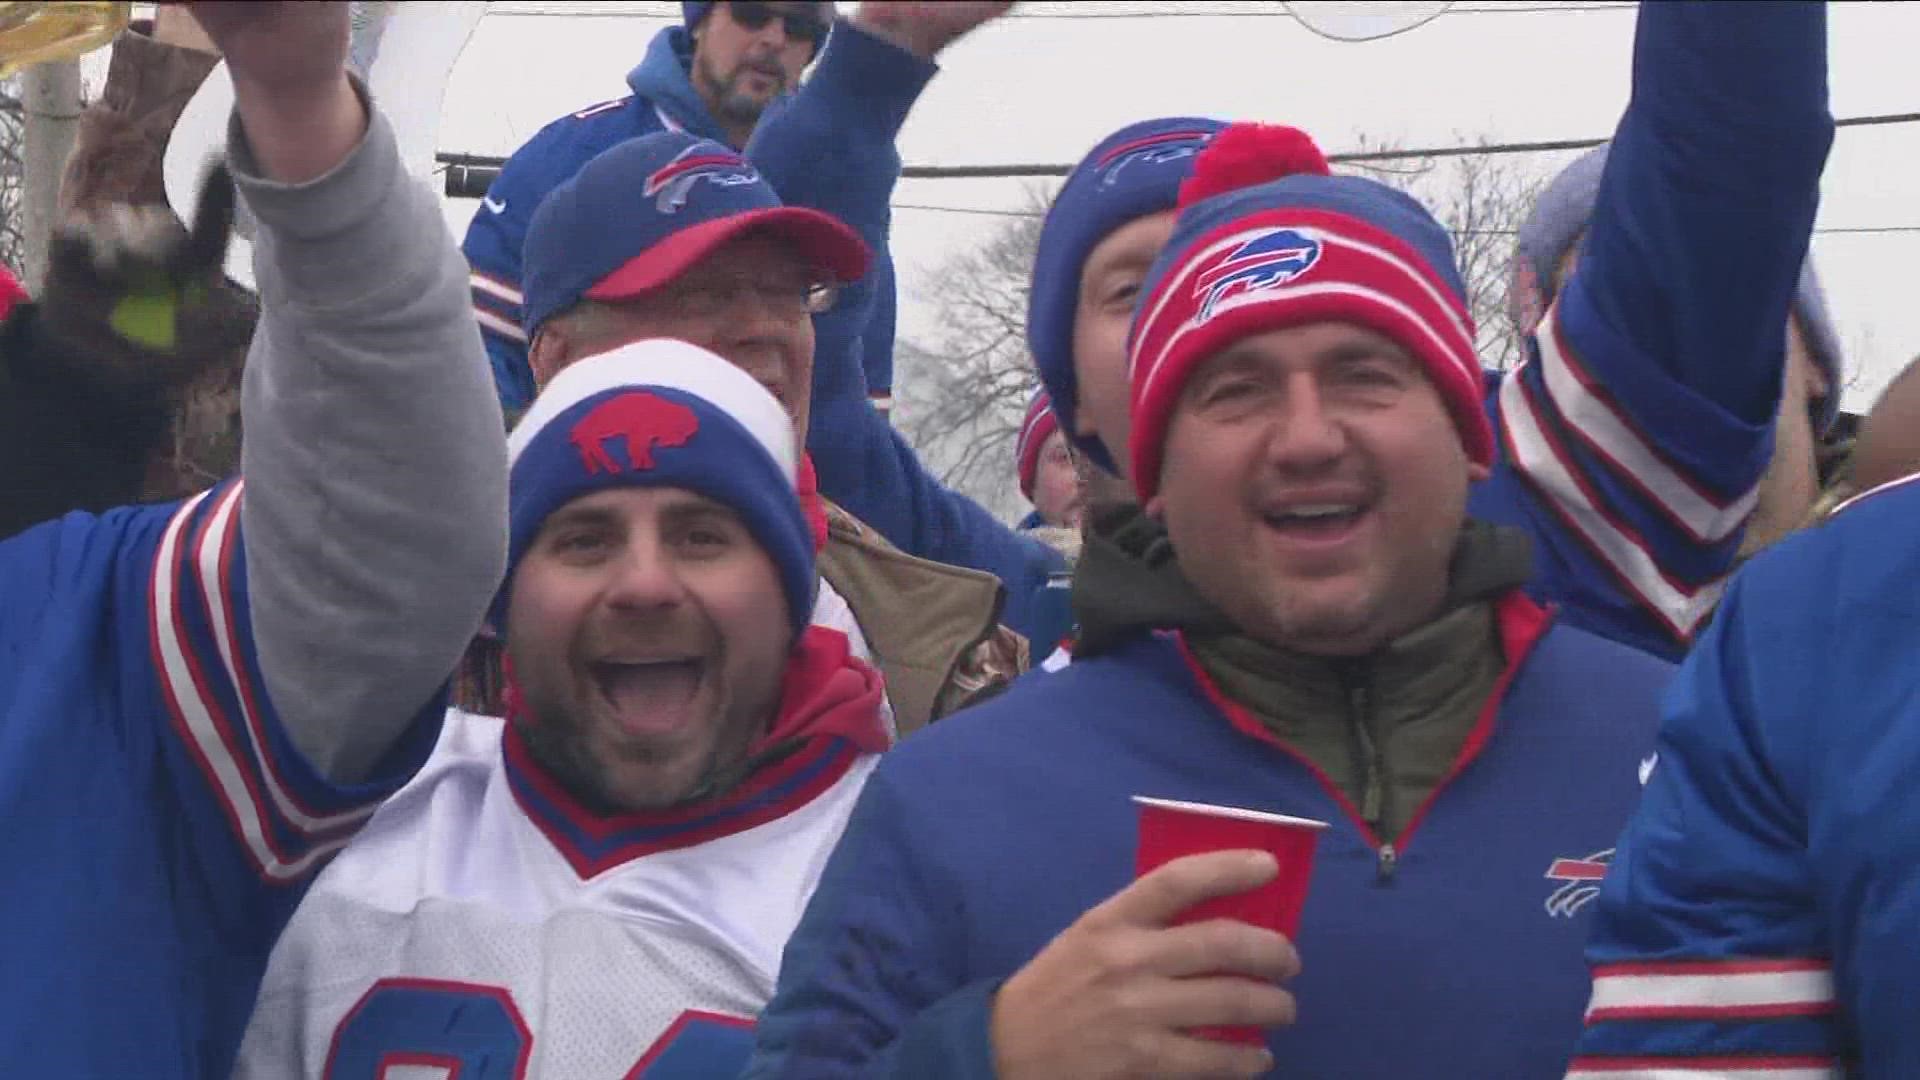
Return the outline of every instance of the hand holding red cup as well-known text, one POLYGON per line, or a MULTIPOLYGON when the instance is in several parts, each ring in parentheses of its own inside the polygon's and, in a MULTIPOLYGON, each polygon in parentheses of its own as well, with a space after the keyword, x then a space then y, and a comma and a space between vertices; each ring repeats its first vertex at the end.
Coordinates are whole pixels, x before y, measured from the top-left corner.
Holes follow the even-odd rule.
MULTIPOLYGON (((1282 934, 1290 940, 1295 937, 1310 884, 1314 854, 1326 822, 1233 807, 1134 796, 1140 809, 1135 878, 1180 857, 1216 851, 1246 849, 1268 852, 1276 858, 1280 872, 1269 882, 1252 890, 1211 899, 1185 910, 1172 923, 1177 926, 1215 919, 1233 919, 1282 934)), ((1195 1028, 1194 1035, 1248 1044, 1264 1044, 1265 1031, 1252 1027, 1195 1028)))

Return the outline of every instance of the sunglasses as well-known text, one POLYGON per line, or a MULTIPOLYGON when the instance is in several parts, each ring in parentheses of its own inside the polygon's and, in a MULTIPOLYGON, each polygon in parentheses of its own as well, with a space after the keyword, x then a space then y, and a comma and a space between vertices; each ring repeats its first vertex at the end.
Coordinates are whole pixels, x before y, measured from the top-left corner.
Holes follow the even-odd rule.
POLYGON ((733 22, 749 32, 760 31, 776 18, 781 21, 785 35, 789 40, 804 41, 816 50, 827 36, 828 25, 811 11, 800 11, 776 9, 761 0, 729 0, 728 9, 733 22))

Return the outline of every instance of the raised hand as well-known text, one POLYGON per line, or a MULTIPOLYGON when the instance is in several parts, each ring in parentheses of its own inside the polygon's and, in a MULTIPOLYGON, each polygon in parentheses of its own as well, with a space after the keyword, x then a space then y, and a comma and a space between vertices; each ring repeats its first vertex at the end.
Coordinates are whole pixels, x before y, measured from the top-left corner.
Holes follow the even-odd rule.
POLYGON ((299 184, 315 179, 339 164, 359 143, 366 130, 367 114, 348 80, 346 65, 350 41, 350 5, 338 0, 204 0, 186 5, 221 53, 234 85, 235 105, 254 156, 266 179, 299 184))
POLYGON ((852 20, 855 24, 893 42, 926 59, 931 59, 947 46, 965 34, 1006 13, 1014 5, 1011 0, 864 0, 852 20))

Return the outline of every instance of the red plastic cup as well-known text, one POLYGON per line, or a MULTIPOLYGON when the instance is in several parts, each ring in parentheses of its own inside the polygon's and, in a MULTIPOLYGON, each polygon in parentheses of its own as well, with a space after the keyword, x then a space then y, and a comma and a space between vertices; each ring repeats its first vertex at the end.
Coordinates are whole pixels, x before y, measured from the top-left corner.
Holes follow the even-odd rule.
MULTIPOLYGON (((1275 879, 1256 889, 1206 901, 1184 911, 1173 920, 1176 925, 1222 918, 1235 919, 1294 938, 1308 891, 1318 836, 1329 824, 1322 821, 1225 806, 1133 796, 1140 809, 1135 878, 1177 858, 1216 851, 1250 849, 1273 853, 1280 869, 1275 879)), ((1243 1044, 1264 1045, 1265 1033, 1262 1028, 1230 1026, 1193 1029, 1195 1035, 1243 1044)))

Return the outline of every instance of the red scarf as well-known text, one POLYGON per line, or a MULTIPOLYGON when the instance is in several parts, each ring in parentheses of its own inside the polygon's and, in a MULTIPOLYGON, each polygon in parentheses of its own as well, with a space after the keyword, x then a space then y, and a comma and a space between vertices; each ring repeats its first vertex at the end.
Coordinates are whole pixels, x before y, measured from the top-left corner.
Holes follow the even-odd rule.
POLYGON ((828 527, 824 501, 819 494, 816 473, 809 454, 803 452, 800 458, 796 483, 799 500, 803 513, 813 532, 816 553, 825 547, 828 535, 828 527))

